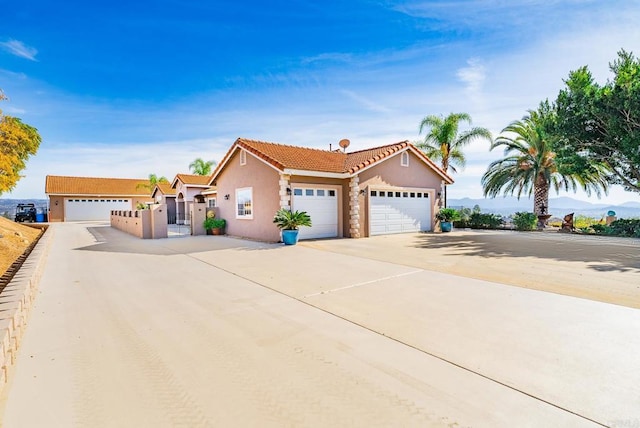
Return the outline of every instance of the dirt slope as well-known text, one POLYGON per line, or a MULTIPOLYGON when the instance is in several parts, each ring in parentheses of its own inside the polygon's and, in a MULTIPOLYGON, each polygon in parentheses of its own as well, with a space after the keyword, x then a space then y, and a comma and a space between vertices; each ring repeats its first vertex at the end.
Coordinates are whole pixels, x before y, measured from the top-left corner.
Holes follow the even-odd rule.
POLYGON ((25 250, 38 236, 41 232, 40 229, 13 222, 3 217, 0 217, 0 277, 7 269, 25 250))

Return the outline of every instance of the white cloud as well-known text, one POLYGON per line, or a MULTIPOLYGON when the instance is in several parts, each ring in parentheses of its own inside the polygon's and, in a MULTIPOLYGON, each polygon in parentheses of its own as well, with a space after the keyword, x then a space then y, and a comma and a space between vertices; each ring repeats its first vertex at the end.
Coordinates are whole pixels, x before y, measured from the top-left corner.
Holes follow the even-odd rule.
POLYGON ((347 63, 352 59, 352 55, 347 53, 337 53, 324 53, 310 57, 306 57, 301 60, 302 64, 320 63, 327 62, 338 62, 347 63))
POLYGON ((5 42, 0 42, 0 47, 13 55, 33 61, 37 61, 36 56, 38 52, 37 49, 24 44, 23 42, 16 40, 11 39, 5 42))
POLYGON ((356 94, 354 91, 348 90, 339 91, 363 107, 370 111, 382 113, 386 113, 390 112, 390 109, 363 96, 356 94))

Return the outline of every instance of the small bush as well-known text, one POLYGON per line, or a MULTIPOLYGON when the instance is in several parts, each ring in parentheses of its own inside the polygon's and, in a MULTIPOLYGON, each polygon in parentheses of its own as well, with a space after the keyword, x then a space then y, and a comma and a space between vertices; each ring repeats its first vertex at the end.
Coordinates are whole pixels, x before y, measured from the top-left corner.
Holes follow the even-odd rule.
POLYGON ((605 231, 608 232, 605 234, 611 235, 629 237, 640 237, 640 219, 619 219, 611 223, 605 231))
POLYGON ((460 219, 460 212, 457 210, 453 208, 441 208, 435 216, 437 220, 444 222, 452 222, 456 221, 460 219))
POLYGON ((597 224, 601 221, 594 218, 589 217, 582 215, 578 215, 574 217, 574 226, 578 229, 584 230, 588 230, 592 225, 597 224))
POLYGON ((476 229, 496 229, 500 227, 503 223, 501 216, 494 214, 486 214, 475 212, 470 216, 469 227, 476 229))
POLYGON ((537 215, 532 212, 516 212, 513 218, 513 222, 517 230, 522 231, 527 231, 534 230, 536 226, 537 220, 537 215))

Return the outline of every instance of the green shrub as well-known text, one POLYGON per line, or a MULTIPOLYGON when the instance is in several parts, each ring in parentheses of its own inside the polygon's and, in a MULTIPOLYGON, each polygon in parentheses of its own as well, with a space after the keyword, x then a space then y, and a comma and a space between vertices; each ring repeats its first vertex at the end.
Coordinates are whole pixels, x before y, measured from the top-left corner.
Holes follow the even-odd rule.
POLYGON ((207 230, 218 229, 224 229, 226 225, 226 220, 224 219, 212 217, 206 217, 203 223, 203 227, 207 230))
POLYGON ((532 212, 516 212, 513 218, 513 222, 517 230, 522 231, 527 231, 534 230, 536 226, 537 220, 537 215, 532 212))
POLYGON ((451 208, 441 208, 436 215, 436 219, 442 222, 452 222, 457 220, 460 219, 460 214, 457 209, 451 208))
POLYGON ((618 219, 610 224, 607 230, 607 234, 611 235, 629 237, 640 237, 640 219, 618 219))
POLYGON ((500 227, 503 223, 501 216, 494 214, 474 212, 470 217, 469 223, 469 227, 476 229, 496 229, 500 227))
POLYGON ((582 215, 578 215, 574 217, 574 226, 575 228, 583 230, 591 228, 592 225, 600 223, 598 222, 600 221, 594 218, 582 215))

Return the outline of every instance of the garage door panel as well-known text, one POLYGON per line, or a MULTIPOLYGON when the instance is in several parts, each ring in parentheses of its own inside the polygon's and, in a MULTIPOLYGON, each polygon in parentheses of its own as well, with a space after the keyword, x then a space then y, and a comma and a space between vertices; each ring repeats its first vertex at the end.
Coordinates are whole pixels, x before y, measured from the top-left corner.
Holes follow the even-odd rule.
POLYGON ((65 221, 96 221, 109 220, 111 210, 131 210, 131 199, 93 199, 87 198, 83 199, 69 198, 64 200, 65 214, 65 221))
MULTIPOLYGON (((401 190, 400 194, 405 196, 391 198, 387 197, 370 196, 370 231, 371 235, 378 235, 396 233, 401 233, 431 230, 431 210, 429 198, 425 198, 409 197, 411 193, 415 196, 416 192, 409 192, 401 190)), ((397 191, 393 190, 393 195, 397 195, 397 191)), ((386 195, 390 191, 385 191, 386 195)))
POLYGON ((310 215, 312 222, 312 226, 300 228, 299 235, 299 239, 329 238, 338 236, 338 204, 337 189, 320 189, 301 187, 296 187, 294 191, 292 202, 293 209, 299 211, 305 211, 310 215), (330 190, 333 196, 329 195, 330 190))

